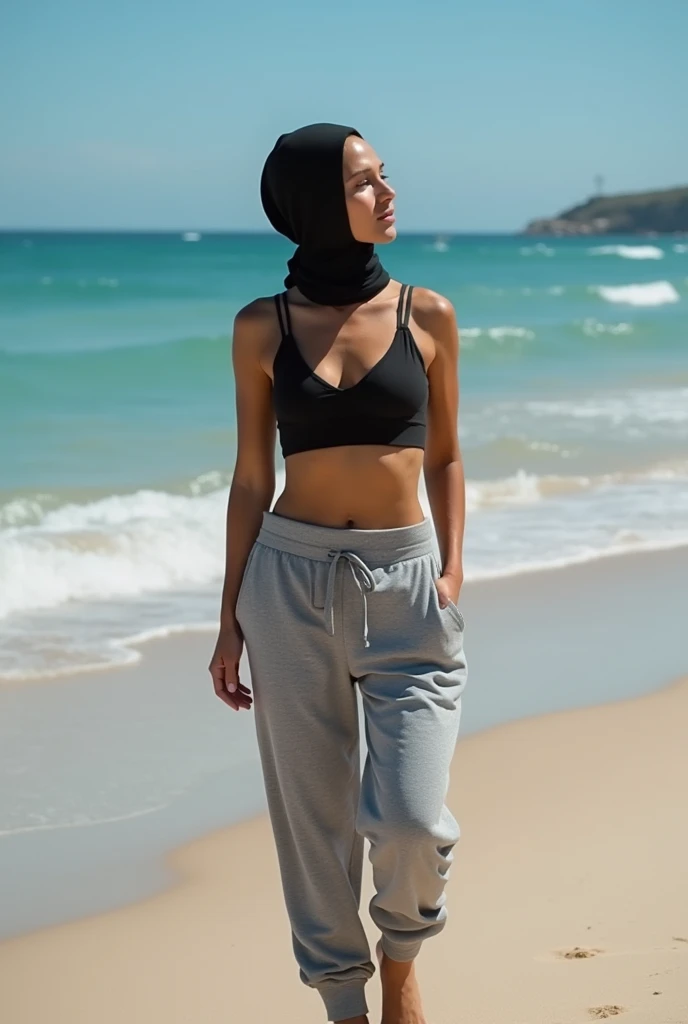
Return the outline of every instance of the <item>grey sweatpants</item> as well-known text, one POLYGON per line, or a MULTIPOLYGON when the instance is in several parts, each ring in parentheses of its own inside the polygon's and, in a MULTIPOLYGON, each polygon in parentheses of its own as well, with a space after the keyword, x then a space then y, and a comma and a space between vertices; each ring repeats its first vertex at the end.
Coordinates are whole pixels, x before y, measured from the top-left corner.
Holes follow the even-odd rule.
POLYGON ((460 830, 445 802, 467 671, 463 647, 463 618, 455 604, 442 609, 433 579, 440 575, 431 521, 394 529, 366 530, 321 527, 265 512, 261 530, 249 554, 237 600, 236 616, 243 633, 251 673, 256 729, 269 810, 300 979, 321 994, 330 1022, 367 1013, 364 986, 376 969, 359 915, 364 838, 369 839, 375 894, 368 910, 381 933, 384 952, 394 960, 407 961, 416 957, 424 940, 442 931, 447 916, 444 889, 460 830), (361 693, 368 751, 361 780, 356 682, 361 693))

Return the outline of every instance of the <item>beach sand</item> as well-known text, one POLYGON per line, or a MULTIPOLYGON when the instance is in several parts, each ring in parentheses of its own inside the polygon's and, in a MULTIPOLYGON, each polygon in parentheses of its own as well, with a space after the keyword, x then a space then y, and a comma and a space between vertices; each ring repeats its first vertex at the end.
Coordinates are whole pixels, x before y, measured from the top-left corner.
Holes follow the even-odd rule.
MULTIPOLYGON (((645 1024, 688 1024, 688 822, 686 792, 688 780, 688 679, 651 694, 628 701, 522 719, 464 738, 455 751, 449 802, 463 829, 448 887, 449 920, 442 934, 426 943, 417 962, 429 1024, 574 1024, 616 1016, 645 1024)), ((209 1024, 213 1022, 278 1022, 313 1024, 325 1020, 320 999, 297 979, 269 822, 262 816, 185 844, 166 859, 178 881, 167 891, 136 904, 15 938, 0 945, 0 1016, 5 1024, 158 1024, 209 1024)), ((366 913, 372 884, 367 861, 361 912, 372 947, 378 936, 366 913)), ((372 1024, 381 1018, 377 972, 367 988, 372 1024)))

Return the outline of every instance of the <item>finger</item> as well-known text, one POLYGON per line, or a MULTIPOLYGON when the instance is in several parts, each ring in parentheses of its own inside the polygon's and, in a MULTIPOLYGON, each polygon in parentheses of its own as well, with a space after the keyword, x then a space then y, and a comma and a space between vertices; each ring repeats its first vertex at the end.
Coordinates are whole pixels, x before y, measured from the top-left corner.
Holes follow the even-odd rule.
POLYGON ((231 708, 236 711, 243 710, 250 710, 253 702, 247 698, 237 697, 226 693, 220 695, 221 699, 231 708))
POLYGON ((252 704, 252 696, 250 690, 239 682, 237 691, 231 691, 225 686, 221 687, 219 691, 216 687, 216 694, 226 703, 235 710, 246 708, 250 708, 252 704))
POLYGON ((228 685, 231 676, 229 676, 227 666, 215 666, 211 673, 213 680, 213 684, 215 692, 218 697, 226 702, 228 697, 233 697, 234 693, 228 685))
POLYGON ((246 704, 246 698, 238 694, 230 693, 223 689, 217 693, 217 696, 232 709, 237 710, 246 704))
POLYGON ((225 684, 226 688, 229 693, 234 693, 240 685, 239 681, 238 666, 239 665, 235 664, 225 668, 225 684))
POLYGON ((253 699, 251 693, 244 687, 240 683, 240 688, 231 692, 227 690, 226 692, 233 700, 241 702, 253 699))
POLYGON ((218 662, 212 663, 209 668, 213 681, 214 690, 217 696, 233 709, 250 708, 252 700, 251 691, 239 681, 238 668, 238 663, 231 665, 225 663, 222 658, 218 662))

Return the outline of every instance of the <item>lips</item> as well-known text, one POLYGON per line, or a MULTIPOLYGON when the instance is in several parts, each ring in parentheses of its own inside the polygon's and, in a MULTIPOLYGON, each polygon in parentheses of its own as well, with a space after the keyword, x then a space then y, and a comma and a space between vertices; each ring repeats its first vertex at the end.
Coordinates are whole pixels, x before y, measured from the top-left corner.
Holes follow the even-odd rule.
POLYGON ((381 220, 394 219, 394 210, 391 206, 381 215, 376 219, 381 220))

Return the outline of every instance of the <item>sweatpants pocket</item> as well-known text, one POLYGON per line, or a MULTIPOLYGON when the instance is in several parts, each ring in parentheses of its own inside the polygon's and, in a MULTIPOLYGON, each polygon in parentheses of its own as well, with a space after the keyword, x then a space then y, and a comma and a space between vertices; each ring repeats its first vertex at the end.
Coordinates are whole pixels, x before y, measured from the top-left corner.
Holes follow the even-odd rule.
MULTIPOLYGON (((457 605, 449 598, 447 598, 447 606, 443 609, 439 603, 439 594, 433 580, 433 588, 435 592, 435 597, 441 614, 447 611, 451 614, 461 631, 465 629, 465 624, 463 616, 457 605)), ((434 575, 434 579, 439 579, 442 574, 441 568, 434 552, 431 557, 434 575)))

